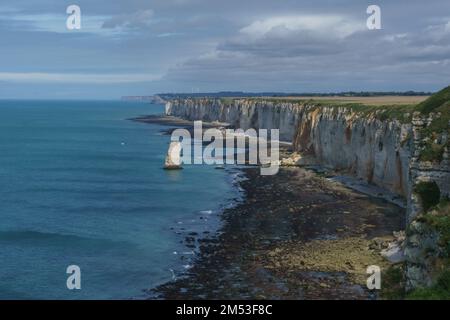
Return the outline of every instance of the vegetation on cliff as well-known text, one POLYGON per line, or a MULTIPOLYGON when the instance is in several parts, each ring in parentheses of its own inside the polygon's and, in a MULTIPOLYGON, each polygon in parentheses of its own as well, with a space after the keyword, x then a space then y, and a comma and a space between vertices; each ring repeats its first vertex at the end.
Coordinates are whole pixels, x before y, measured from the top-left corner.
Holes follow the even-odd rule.
POLYGON ((445 270, 447 271, 442 272, 433 286, 429 288, 420 288, 415 290, 407 295, 407 299, 416 300, 426 300, 424 299, 433 300, 450 300, 450 270, 445 270))
POLYGON ((416 185, 414 190, 420 197, 420 198, 424 212, 426 212, 431 208, 439 204, 440 200, 440 190, 436 182, 432 181, 433 182, 421 182, 416 185))
POLYGON ((272 99, 267 101, 282 103, 299 103, 316 107, 325 107, 344 108, 360 114, 369 115, 381 121, 396 120, 402 123, 411 123, 414 112, 419 112, 422 116, 426 117, 433 113, 432 122, 421 130, 422 144, 419 159, 420 161, 441 162, 446 148, 450 148, 450 124, 450 86, 449 86, 432 95, 424 101, 418 104, 369 104, 339 100, 325 99, 294 100, 290 99, 272 99))
POLYGON ((440 236, 440 245, 443 249, 443 255, 446 259, 450 259, 450 201, 448 198, 444 198, 434 207, 421 218, 427 224, 432 227, 439 232, 440 236))
POLYGON ((435 161, 439 162, 442 161, 445 148, 450 148, 450 143, 448 138, 450 134, 450 85, 421 103, 416 107, 417 111, 420 111, 422 115, 427 115, 431 113, 439 113, 439 116, 435 117, 428 126, 421 131, 421 135, 423 139, 422 148, 420 155, 420 161, 435 161), (443 132, 447 134, 447 141, 443 141, 442 136, 443 132))
MULTIPOLYGON (((385 299, 401 299, 422 300, 426 299, 433 300, 450 300, 450 201, 445 198, 440 200, 438 204, 433 206, 425 213, 416 220, 423 225, 422 229, 435 232, 439 235, 438 250, 440 255, 436 256, 430 252, 424 252, 428 259, 432 259, 434 281, 430 287, 420 287, 410 292, 405 292, 405 286, 406 282, 405 275, 405 264, 403 263, 392 265, 382 273, 382 282, 381 297, 385 299)), ((428 199, 429 203, 434 203, 436 197, 430 193, 434 187, 425 184, 420 187, 422 196, 432 196, 433 199, 428 199)))
POLYGON ((433 277, 434 278, 434 282, 432 286, 427 288, 418 288, 407 294, 406 299, 441 299, 450 300, 450 200, 444 197, 438 204, 432 207, 424 214, 418 218, 418 221, 428 226, 433 230, 439 234, 439 241, 440 255, 435 258, 434 265, 435 273, 433 277))
MULTIPOLYGON (((403 122, 410 122, 414 112, 419 112, 423 115, 427 115, 432 112, 435 113, 440 112, 441 116, 436 118, 426 130, 430 132, 440 132, 448 128, 448 122, 450 119, 450 86, 449 86, 432 95, 424 101, 418 104, 413 102, 414 100, 408 102, 396 103, 388 99, 384 100, 380 100, 375 103, 364 100, 364 98, 378 96, 377 94, 371 95, 360 95, 361 101, 340 99, 343 97, 356 97, 355 95, 339 96, 333 99, 334 96, 326 95, 314 95, 306 96, 302 95, 294 96, 268 96, 260 95, 240 97, 236 96, 224 96, 215 98, 223 104, 231 104, 238 100, 244 100, 270 103, 277 104, 289 104, 308 105, 312 107, 326 107, 345 108, 357 113, 370 114, 381 120, 397 120, 403 122)), ((199 97, 195 99, 209 99, 206 97, 199 97)))
POLYGON ((403 262, 399 264, 395 264, 390 266, 386 269, 382 271, 382 286, 380 294, 381 298, 391 300, 399 300, 405 298, 405 273, 404 268, 405 266, 403 262))
POLYGON ((426 100, 418 105, 417 106, 417 111, 419 111, 425 115, 431 112, 440 112, 447 111, 450 106, 450 86, 449 86, 436 93, 431 96, 426 100))
MULTIPOLYGON (((374 101, 366 97, 359 97, 362 99, 351 99, 343 97, 318 96, 304 97, 268 97, 260 96, 239 98, 228 96, 217 98, 193 98, 200 103, 213 102, 218 105, 251 104, 259 106, 267 105, 299 107, 305 107, 308 111, 313 112, 322 108, 330 108, 332 112, 341 112, 346 110, 356 116, 361 116, 382 121, 391 121, 395 120, 405 124, 411 124, 414 117, 414 125, 423 126, 419 133, 420 137, 418 160, 422 162, 428 162, 441 163, 450 148, 450 85, 419 103, 420 100, 403 100, 399 103, 392 97, 374 101)), ((403 144, 411 140, 413 135, 408 135, 408 139, 404 139, 403 144)))

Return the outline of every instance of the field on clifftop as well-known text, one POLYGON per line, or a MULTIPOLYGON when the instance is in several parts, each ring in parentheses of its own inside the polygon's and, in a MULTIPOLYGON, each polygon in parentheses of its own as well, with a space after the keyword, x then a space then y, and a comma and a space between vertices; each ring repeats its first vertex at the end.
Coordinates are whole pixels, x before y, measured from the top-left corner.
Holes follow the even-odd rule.
POLYGON ((274 97, 269 99, 274 100, 290 100, 294 101, 303 100, 309 100, 322 102, 326 102, 333 103, 331 102, 346 103, 358 103, 366 105, 407 105, 418 104, 426 100, 430 96, 387 96, 365 97, 344 97, 340 96, 320 97, 310 97, 306 96, 301 98, 297 97, 283 97, 281 98, 274 97))

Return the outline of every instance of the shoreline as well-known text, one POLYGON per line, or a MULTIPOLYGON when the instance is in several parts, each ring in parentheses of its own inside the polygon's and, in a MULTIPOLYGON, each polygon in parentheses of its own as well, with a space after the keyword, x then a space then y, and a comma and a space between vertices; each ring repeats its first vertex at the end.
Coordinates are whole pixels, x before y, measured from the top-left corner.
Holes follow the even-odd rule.
MULTIPOLYGON (((175 250, 170 253, 177 257, 177 263, 166 270, 172 274, 172 280, 163 281, 151 288, 156 288, 167 283, 183 277, 186 273, 195 263, 196 258, 200 253, 200 247, 202 243, 213 241, 222 227, 221 215, 223 211, 229 208, 234 207, 244 199, 243 192, 239 185, 240 179, 245 179, 241 170, 237 167, 221 167, 225 172, 224 178, 232 190, 229 194, 213 207, 204 208, 199 210, 193 215, 189 215, 179 219, 174 220, 168 229, 176 235, 182 248, 181 250, 175 250)), ((150 115, 126 119, 126 120, 149 124, 161 125, 167 127, 167 129, 161 129, 159 134, 169 136, 173 130, 180 128, 184 128, 188 130, 193 130, 193 125, 191 121, 187 121, 179 118, 161 115, 150 115)), ((142 289, 142 294, 131 299, 155 299, 155 295, 149 292, 153 289, 142 289)), ((219 123, 205 123, 203 129, 218 127, 224 125, 219 123)))
POLYGON ((177 235, 184 250, 171 252, 179 258, 179 263, 176 268, 170 269, 173 277, 172 281, 183 277, 186 271, 190 269, 195 263, 195 259, 201 252, 200 243, 216 238, 217 233, 222 229, 222 214, 224 210, 234 207, 243 201, 244 197, 240 188, 239 183, 242 178, 242 171, 231 168, 226 170, 226 183, 230 185, 232 192, 229 197, 225 197, 213 208, 204 208, 195 212, 195 214, 178 219, 173 221, 173 225, 168 228, 177 235))
POLYGON ((365 276, 365 265, 377 264, 387 268, 388 262, 383 260, 378 250, 368 248, 377 239, 391 240, 393 232, 402 229, 402 209, 385 201, 354 192, 342 186, 331 184, 311 172, 301 168, 282 168, 277 176, 259 176, 257 168, 242 169, 248 179, 240 182, 246 196, 243 202, 222 212, 223 225, 216 236, 209 239, 196 239, 200 245, 200 252, 193 265, 183 277, 150 290, 152 298, 163 299, 354 299, 373 299, 378 296, 364 288, 360 278, 365 276), (282 186, 278 192, 274 186, 282 186), (323 255, 315 254, 322 249, 323 255), (295 257, 300 252, 305 256, 295 257))
MULTIPOLYGON (((200 235, 188 238, 191 246, 194 242, 200 253, 194 257, 191 267, 179 278, 146 291, 149 299, 343 299, 375 299, 377 294, 370 292, 362 285, 363 265, 379 264, 388 265, 381 257, 378 250, 369 249, 373 242, 393 241, 392 232, 404 229, 403 209, 383 199, 353 190, 338 181, 333 181, 304 168, 283 166, 277 176, 259 176, 257 168, 244 167, 235 169, 243 172, 245 178, 238 182, 237 187, 243 190, 243 201, 217 213, 221 222, 216 234, 206 237, 200 235), (322 257, 312 253, 324 251, 322 257), (347 249, 354 246, 356 251, 347 249)), ((139 118, 129 120, 167 125, 173 127, 192 126, 192 122, 179 119, 168 119, 164 117, 139 118)), ((170 134, 171 128, 165 133, 170 134)))

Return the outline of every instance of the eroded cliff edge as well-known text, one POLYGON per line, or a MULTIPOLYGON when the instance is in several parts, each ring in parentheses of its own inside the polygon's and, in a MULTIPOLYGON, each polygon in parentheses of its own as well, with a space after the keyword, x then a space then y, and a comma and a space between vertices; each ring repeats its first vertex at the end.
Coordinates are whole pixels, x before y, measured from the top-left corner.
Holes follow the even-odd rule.
POLYGON ((166 114, 190 120, 216 121, 229 123, 233 128, 276 129, 280 129, 280 140, 292 142, 295 150, 302 154, 314 157, 318 163, 332 169, 342 171, 389 190, 407 199, 407 215, 406 220, 409 224, 405 251, 407 259, 406 268, 406 280, 408 289, 432 285, 436 269, 435 265, 448 266, 439 262, 448 258, 448 252, 443 248, 442 239, 446 237, 447 230, 442 231, 424 224, 424 219, 438 204, 442 205, 450 196, 449 134, 450 86, 418 106, 367 106, 356 104, 322 103, 315 101, 292 101, 253 99, 176 99, 166 103, 166 114), (430 208, 427 203, 430 195, 419 191, 432 185, 437 188, 431 193, 438 193, 437 201, 430 208))

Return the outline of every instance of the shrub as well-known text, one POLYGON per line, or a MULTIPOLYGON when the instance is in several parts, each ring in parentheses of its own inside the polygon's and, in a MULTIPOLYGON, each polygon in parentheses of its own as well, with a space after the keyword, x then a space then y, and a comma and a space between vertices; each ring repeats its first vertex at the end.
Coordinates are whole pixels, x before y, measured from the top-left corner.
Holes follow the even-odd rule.
POLYGON ((413 300, 422 300, 426 299, 431 300, 450 300, 450 270, 445 270, 447 271, 442 272, 433 286, 428 288, 419 288, 415 290, 408 294, 406 298, 413 300))
POLYGON ((432 181, 433 182, 421 182, 416 185, 414 190, 420 197, 423 208, 426 213, 430 208, 431 208, 439 204, 440 200, 440 190, 436 182, 432 181))

